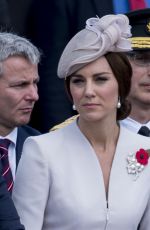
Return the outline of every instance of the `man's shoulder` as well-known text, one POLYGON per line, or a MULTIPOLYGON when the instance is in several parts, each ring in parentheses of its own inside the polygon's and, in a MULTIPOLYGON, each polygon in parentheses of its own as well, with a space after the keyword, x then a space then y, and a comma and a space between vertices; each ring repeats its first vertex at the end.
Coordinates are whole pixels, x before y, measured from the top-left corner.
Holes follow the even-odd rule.
POLYGON ((18 127, 17 141, 16 144, 16 153, 17 165, 19 161, 21 156, 23 145, 26 139, 31 136, 37 136, 41 134, 39 131, 27 125, 22 126, 18 127))
POLYGON ((34 136, 42 134, 37 130, 31 127, 32 126, 25 125, 24 126, 20 126, 18 129, 18 131, 21 135, 21 133, 28 136, 34 136))

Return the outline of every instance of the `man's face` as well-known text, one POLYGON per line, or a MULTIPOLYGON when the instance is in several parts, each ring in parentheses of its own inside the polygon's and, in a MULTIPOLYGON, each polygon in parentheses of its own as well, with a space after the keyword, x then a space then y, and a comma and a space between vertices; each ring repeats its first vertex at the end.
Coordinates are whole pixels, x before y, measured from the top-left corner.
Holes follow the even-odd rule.
POLYGON ((131 52, 131 57, 129 54, 129 60, 132 66, 133 73, 132 78, 132 83, 130 92, 129 96, 129 100, 131 101, 133 107, 134 105, 135 104, 143 107, 144 106, 150 106, 150 51, 141 51, 137 52, 137 51, 132 54, 131 52))
POLYGON ((0 78, 0 132, 7 134, 15 127, 26 124, 29 122, 32 110, 36 101, 38 100, 37 83, 39 79, 37 65, 34 65, 27 61, 25 58, 17 56, 12 56, 2 63, 2 70, 3 74, 0 78))

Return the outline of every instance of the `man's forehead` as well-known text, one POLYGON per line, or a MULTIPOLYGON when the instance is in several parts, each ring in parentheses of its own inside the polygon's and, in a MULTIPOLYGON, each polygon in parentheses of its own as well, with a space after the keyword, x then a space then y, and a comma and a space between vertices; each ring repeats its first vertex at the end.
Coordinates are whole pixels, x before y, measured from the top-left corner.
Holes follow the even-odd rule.
POLYGON ((129 55, 135 55, 146 56, 150 57, 150 50, 133 50, 133 51, 126 53, 129 55))
POLYGON ((132 51, 135 53, 145 55, 150 55, 150 50, 134 50, 136 51, 132 51))

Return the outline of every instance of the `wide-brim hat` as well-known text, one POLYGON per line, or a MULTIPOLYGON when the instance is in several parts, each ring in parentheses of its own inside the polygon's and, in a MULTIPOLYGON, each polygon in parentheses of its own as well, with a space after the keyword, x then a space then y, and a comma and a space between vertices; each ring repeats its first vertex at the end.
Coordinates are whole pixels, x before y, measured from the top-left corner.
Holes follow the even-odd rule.
POLYGON ((131 39, 131 43, 133 50, 150 50, 150 8, 144 8, 146 9, 142 9, 133 11, 126 13, 127 17, 129 18, 129 22, 131 26, 131 30, 132 36, 130 39, 131 39))

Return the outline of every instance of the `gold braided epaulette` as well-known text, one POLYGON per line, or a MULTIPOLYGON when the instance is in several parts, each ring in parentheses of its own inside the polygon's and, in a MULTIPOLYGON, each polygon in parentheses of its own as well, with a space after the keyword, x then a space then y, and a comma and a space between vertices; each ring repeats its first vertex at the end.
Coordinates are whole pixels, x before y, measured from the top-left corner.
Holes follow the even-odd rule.
POLYGON ((76 115, 75 115, 67 119, 63 122, 57 125, 56 125, 49 130, 50 131, 54 131, 64 127, 68 125, 74 121, 78 116, 79 118, 79 114, 78 114, 76 115))

